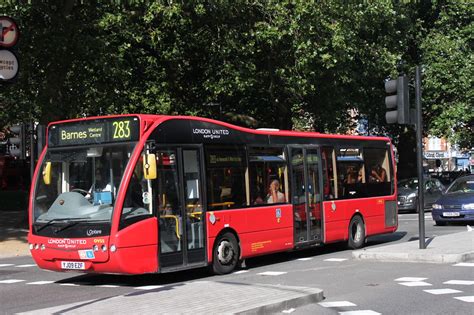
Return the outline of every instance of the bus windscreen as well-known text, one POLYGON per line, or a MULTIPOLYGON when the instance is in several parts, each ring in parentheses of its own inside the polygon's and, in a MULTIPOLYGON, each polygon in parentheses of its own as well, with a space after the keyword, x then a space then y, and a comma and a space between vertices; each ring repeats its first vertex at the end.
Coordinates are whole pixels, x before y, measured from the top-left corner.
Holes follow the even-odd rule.
POLYGON ((118 118, 90 120, 52 125, 49 129, 49 147, 57 147, 83 145, 110 143, 136 141, 139 139, 139 119, 136 117, 122 117, 118 118))

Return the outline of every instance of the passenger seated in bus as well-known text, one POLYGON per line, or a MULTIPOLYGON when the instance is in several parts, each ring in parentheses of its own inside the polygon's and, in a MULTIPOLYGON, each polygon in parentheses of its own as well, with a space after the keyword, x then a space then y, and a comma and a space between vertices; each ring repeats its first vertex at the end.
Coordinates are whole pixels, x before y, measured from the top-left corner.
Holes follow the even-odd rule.
POLYGON ((358 173, 353 167, 349 167, 347 170, 347 173, 345 178, 344 181, 345 184, 353 184, 358 182, 359 181, 358 177, 359 179, 358 173))
POLYGON ((279 191, 280 187, 280 183, 279 180, 275 179, 271 181, 268 192, 267 199, 268 200, 266 200, 268 204, 275 203, 281 203, 285 202, 285 197, 283 193, 279 191))
POLYGON ((386 182, 387 178, 387 174, 385 169, 379 164, 376 165, 376 166, 372 168, 372 170, 370 174, 370 181, 373 182, 386 182))

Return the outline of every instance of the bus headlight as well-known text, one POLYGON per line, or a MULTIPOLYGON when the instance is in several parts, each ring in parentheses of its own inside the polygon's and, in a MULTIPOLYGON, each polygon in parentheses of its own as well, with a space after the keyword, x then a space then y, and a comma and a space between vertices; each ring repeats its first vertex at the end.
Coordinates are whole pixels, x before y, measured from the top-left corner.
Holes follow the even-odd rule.
POLYGON ((99 249, 98 245, 94 244, 96 245, 93 245, 93 248, 94 252, 97 252, 99 249))
POLYGON ((102 252, 106 252, 107 250, 107 246, 106 245, 102 245, 101 248, 102 252))
POLYGON ((112 244, 110 247, 110 251, 112 252, 116 252, 117 249, 115 245, 112 244))
POLYGON ((32 250, 34 249, 34 244, 30 243, 29 245, 29 249, 32 250))
POLYGON ((42 251, 46 249, 44 248, 46 248, 44 244, 43 245, 42 243, 40 248, 42 251))

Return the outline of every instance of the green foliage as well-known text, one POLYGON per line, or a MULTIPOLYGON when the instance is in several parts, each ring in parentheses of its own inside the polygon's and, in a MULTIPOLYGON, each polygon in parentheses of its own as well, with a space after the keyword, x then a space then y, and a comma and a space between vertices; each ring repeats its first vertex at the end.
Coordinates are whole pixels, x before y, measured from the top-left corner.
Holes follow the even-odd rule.
POLYGON ((474 7, 472 3, 453 2, 442 6, 439 18, 435 23, 435 27, 431 29, 426 38, 422 41, 424 72, 424 98, 427 108, 428 124, 433 135, 443 136, 465 148, 470 148, 474 146, 474 56, 473 52, 474 38, 474 25, 471 20, 474 15, 474 7))
POLYGON ((118 1, 94 3, 72 0, 52 1, 13 2, 1 4, 2 13, 17 19, 22 34, 17 50, 21 64, 18 81, 0 89, 0 126, 23 119, 32 118, 45 122, 53 120, 94 115, 138 112, 143 113, 196 115, 215 118, 253 127, 295 128, 331 132, 344 132, 354 126, 354 118, 366 117, 372 129, 397 135, 404 132, 402 128, 384 125, 383 80, 397 74, 397 65, 403 58, 408 70, 422 60, 425 69, 424 88, 426 123, 433 134, 447 136, 465 146, 473 145, 472 134, 465 133, 472 117, 472 5, 440 2, 398 3, 387 2, 349 3, 334 1, 263 0, 251 1, 118 1))

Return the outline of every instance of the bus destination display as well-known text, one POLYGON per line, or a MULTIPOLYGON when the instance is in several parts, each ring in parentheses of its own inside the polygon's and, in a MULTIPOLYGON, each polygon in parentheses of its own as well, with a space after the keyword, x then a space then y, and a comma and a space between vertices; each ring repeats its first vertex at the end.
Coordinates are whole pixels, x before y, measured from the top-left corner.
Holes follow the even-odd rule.
POLYGON ((127 117, 121 118, 85 121, 74 123, 68 123, 51 126, 49 130, 49 147, 63 146, 81 145, 133 141, 138 141, 139 135, 139 120, 135 117, 127 117))

